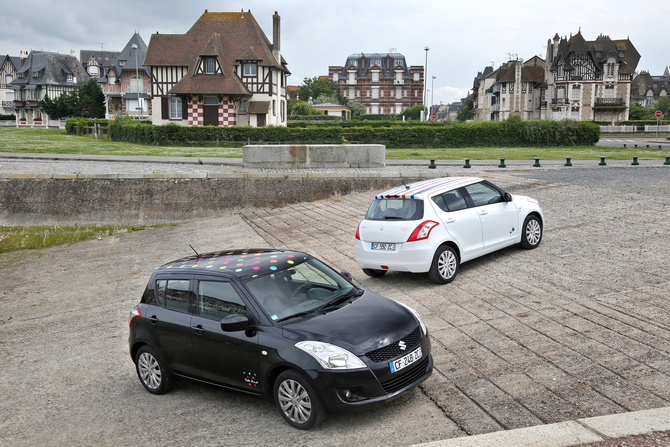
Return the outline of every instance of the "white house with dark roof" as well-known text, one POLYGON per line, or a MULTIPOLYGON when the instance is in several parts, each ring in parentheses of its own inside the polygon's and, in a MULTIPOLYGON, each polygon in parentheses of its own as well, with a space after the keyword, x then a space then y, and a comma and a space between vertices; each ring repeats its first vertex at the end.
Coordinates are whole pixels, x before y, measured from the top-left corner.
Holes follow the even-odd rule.
POLYGON ((54 99, 63 94, 70 92, 90 78, 75 56, 75 50, 71 50, 71 55, 40 51, 32 51, 17 71, 16 76, 9 84, 14 91, 14 109, 17 119, 17 127, 22 126, 37 127, 41 126, 48 127, 48 117, 44 114, 41 105, 41 101, 48 93, 49 99, 54 99))
POLYGON ((14 108, 14 91, 9 84, 16 78, 17 71, 21 66, 21 58, 7 55, 2 60, 0 67, 0 115, 10 115, 15 113, 14 108))

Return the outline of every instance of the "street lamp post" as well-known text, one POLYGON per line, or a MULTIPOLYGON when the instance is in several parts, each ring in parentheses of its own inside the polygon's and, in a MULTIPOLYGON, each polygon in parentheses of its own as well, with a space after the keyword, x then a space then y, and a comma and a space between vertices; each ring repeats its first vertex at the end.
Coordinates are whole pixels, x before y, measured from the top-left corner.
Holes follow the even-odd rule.
MULTIPOLYGON (((433 97, 434 99, 434 80, 435 80, 437 76, 432 76, 431 93, 431 108, 430 112, 432 113, 432 107, 434 102, 433 97)), ((431 117, 432 119, 432 114, 431 117)))
POLYGON ((428 45, 425 48, 426 56, 425 61, 424 80, 424 92, 422 104, 424 105, 424 111, 425 109, 426 96, 427 85, 426 81, 427 69, 427 57, 429 49, 428 45))
POLYGON ((142 107, 140 101, 139 75, 138 63, 137 50, 138 48, 136 44, 133 44, 131 48, 135 50, 136 68, 136 86, 137 90, 138 106, 137 108, 140 120, 144 119, 143 118, 142 113, 142 107))

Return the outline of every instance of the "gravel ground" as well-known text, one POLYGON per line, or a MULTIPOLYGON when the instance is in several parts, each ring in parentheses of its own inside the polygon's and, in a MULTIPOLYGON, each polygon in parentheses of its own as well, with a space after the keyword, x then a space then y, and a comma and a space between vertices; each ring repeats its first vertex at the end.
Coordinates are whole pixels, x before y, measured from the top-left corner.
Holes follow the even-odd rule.
POLYGON ((619 439, 602 442, 586 444, 582 445, 582 447, 643 447, 666 446, 670 446, 670 432, 658 432, 650 434, 619 439))

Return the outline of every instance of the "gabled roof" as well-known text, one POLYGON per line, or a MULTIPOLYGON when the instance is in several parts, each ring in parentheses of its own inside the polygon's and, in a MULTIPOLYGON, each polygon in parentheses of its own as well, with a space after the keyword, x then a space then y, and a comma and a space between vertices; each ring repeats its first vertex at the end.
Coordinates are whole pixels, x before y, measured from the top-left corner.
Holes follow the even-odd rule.
MULTIPOLYGON (((599 70, 603 70, 603 65, 610 57, 614 57, 619 63, 619 73, 624 74, 633 74, 641 57, 632 43, 628 38, 624 40, 611 40, 609 36, 601 35, 594 41, 585 41, 580 31, 569 39, 561 38, 558 47, 558 53, 549 64, 552 69, 556 69, 557 65, 559 61, 564 61, 566 70, 571 68, 569 61, 571 55, 589 55, 599 70)), ((558 39, 558 35, 554 39, 558 39)))
POLYGON ((10 85, 21 86, 36 85, 61 85, 66 86, 79 85, 86 81, 89 77, 75 56, 64 54, 40 51, 33 51, 28 56, 22 67, 16 71, 23 74, 23 78, 14 79, 10 85), (76 83, 66 81, 69 74, 76 78, 76 83), (39 74, 37 78, 33 77, 35 73, 39 74))

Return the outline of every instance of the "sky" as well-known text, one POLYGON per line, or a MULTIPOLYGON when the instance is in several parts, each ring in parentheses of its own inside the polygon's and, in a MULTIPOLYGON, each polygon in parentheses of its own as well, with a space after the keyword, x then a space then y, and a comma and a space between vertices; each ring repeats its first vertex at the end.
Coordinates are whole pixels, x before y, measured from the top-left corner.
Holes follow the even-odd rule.
POLYGON ((18 56, 20 50, 43 50, 69 54, 71 49, 80 50, 100 49, 121 51, 136 30, 149 45, 151 34, 184 34, 207 9, 211 12, 251 11, 268 38, 272 42, 272 16, 276 10, 281 17, 281 51, 290 71, 289 85, 300 85, 305 77, 328 75, 328 65, 342 66, 350 54, 396 51, 404 55, 408 65, 425 65, 427 56, 428 102, 447 104, 465 97, 472 86, 474 77, 488 65, 499 67, 501 63, 517 58, 527 60, 536 55, 545 58, 547 41, 556 35, 567 37, 580 31, 586 40, 595 40, 601 33, 617 40, 629 38, 641 56, 637 69, 660 75, 670 63, 670 41, 667 37, 667 21, 670 16, 670 0, 649 0, 639 7, 629 0, 563 0, 555 3, 532 0, 384 0, 276 0, 219 1, 197 0, 118 0, 105 2, 72 0, 30 0, 30 8, 17 7, 3 15, 3 25, 0 29, 0 54, 18 56))

